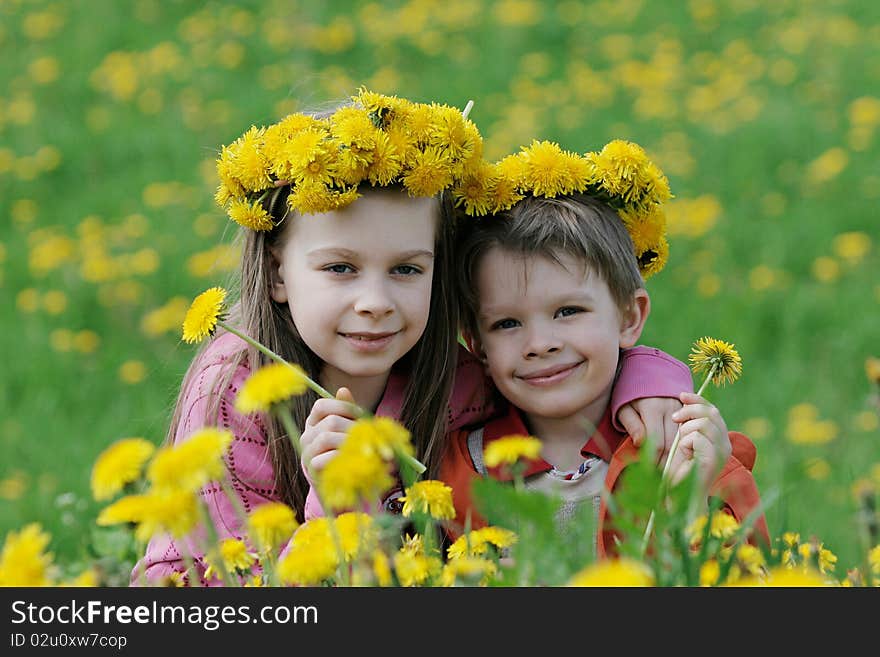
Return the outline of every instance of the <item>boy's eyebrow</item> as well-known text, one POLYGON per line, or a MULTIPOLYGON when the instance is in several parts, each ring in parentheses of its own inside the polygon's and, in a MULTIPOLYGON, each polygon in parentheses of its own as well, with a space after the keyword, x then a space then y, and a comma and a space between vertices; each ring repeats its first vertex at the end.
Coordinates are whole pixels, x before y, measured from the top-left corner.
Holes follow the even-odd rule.
MULTIPOLYGON (((360 255, 358 252, 343 248, 330 247, 326 248, 316 249, 307 253, 307 256, 312 258, 335 257, 346 259, 357 259, 360 255)), ((419 249, 394 254, 394 260, 409 260, 421 257, 434 258, 434 253, 431 251, 419 249)))

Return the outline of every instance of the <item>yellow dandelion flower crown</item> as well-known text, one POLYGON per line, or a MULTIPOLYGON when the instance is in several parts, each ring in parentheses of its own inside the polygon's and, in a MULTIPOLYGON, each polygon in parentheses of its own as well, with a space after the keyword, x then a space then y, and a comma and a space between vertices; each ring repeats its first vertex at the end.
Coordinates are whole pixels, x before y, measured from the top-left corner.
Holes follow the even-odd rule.
POLYGON ((669 248, 666 236, 666 219, 662 204, 672 197, 668 180, 638 144, 622 140, 611 141, 598 152, 589 152, 583 155, 565 151, 557 143, 534 140, 531 145, 495 163, 482 162, 468 170, 453 190, 456 207, 462 207, 466 215, 478 217, 509 210, 515 203, 529 195, 551 198, 564 194, 584 193, 603 200, 618 212, 631 237, 641 273, 645 279, 660 271, 668 259, 669 248))
POLYGON ((214 198, 235 222, 254 230, 271 230, 275 224, 262 204, 270 191, 289 184, 288 208, 304 214, 322 213, 343 208, 359 197, 358 188, 361 183, 383 186, 401 184, 411 196, 430 197, 457 184, 467 171, 482 162, 482 138, 475 125, 456 108, 435 103, 425 104, 371 92, 363 88, 352 98, 353 104, 340 107, 324 118, 297 112, 268 127, 252 127, 234 142, 223 147, 217 161, 220 184, 214 198))

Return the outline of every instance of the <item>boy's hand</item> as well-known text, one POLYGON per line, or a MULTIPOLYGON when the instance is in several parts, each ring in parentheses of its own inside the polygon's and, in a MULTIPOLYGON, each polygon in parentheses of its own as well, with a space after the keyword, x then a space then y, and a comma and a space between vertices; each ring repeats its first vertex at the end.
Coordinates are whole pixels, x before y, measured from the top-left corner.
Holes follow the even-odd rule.
POLYGON ((334 458, 348 431, 356 419, 356 415, 353 396, 347 388, 342 387, 337 392, 335 399, 320 398, 315 403, 305 423, 305 427, 300 439, 302 450, 301 458, 304 469, 312 476, 324 468, 328 462, 334 458))
POLYGON ((680 424, 680 440, 669 470, 670 481, 674 485, 683 479, 693 467, 696 467, 701 484, 707 489, 731 454, 732 450, 726 423, 717 408, 701 396, 684 392, 679 396, 684 405, 681 409, 673 414, 674 421, 680 424))
POLYGON ((664 463, 678 428, 678 424, 672 418, 673 413, 682 408, 682 404, 678 399, 666 397, 652 397, 639 399, 620 408, 617 418, 632 439, 634 446, 639 447, 648 437, 657 449, 657 464, 664 463))

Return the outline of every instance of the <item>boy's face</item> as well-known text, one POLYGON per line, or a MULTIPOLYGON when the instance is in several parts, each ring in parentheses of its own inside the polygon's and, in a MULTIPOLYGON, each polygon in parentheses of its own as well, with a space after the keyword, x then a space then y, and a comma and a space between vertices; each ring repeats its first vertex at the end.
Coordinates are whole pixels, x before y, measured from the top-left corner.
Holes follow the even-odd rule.
MULTIPOLYGON (((645 317, 622 317, 606 283, 570 255, 559 253, 561 265, 544 256, 524 257, 494 246, 484 256, 479 264, 476 278, 479 291, 478 348, 484 352, 490 376, 504 397, 532 418, 563 419, 584 415, 592 421, 598 421, 607 405, 618 362, 619 348, 632 346, 639 337, 645 317)), ((638 294, 648 297, 641 289, 638 294)))

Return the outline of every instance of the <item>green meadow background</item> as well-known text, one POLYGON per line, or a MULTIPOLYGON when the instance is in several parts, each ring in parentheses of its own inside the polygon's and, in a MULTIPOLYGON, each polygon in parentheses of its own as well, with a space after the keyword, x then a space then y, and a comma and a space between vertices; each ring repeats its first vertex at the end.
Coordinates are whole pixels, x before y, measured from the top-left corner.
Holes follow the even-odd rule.
POLYGON ((880 403, 866 373, 868 358, 879 356, 880 4, 873 0, 781 0, 601 1, 475 0, 353 2, 278 0, 228 3, 161 0, 1 0, 0 15, 0 330, 0 536, 36 520, 54 536, 51 547, 60 562, 87 558, 97 506, 89 494, 90 468, 102 448, 129 435, 162 441, 175 393, 194 348, 180 341, 179 325, 192 297, 214 284, 226 284, 236 262, 230 223, 213 203, 215 154, 252 125, 269 125, 289 112, 347 98, 362 84, 375 91, 463 107, 471 99, 489 158, 498 158, 537 138, 555 140, 571 151, 597 150, 614 137, 635 141, 645 147, 670 180, 675 199, 668 205, 671 261, 648 285, 654 307, 643 340, 685 361, 694 339, 707 335, 735 343, 745 363, 741 380, 710 393, 731 427, 748 433, 758 445, 757 482, 772 504, 766 513, 772 531, 814 536, 839 557, 837 576, 863 559, 852 487, 862 479, 880 484, 880 403))

